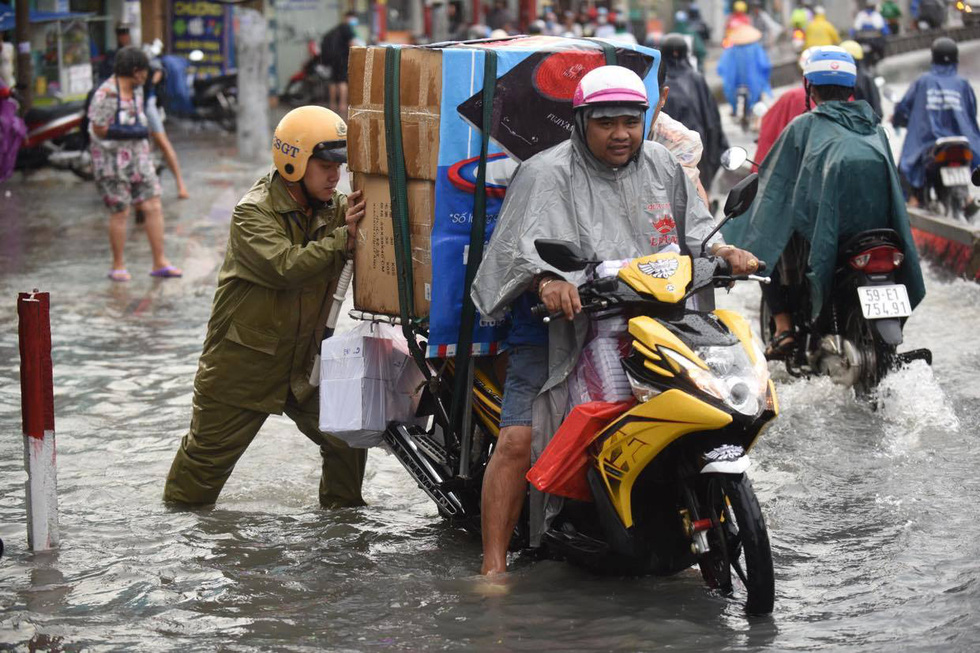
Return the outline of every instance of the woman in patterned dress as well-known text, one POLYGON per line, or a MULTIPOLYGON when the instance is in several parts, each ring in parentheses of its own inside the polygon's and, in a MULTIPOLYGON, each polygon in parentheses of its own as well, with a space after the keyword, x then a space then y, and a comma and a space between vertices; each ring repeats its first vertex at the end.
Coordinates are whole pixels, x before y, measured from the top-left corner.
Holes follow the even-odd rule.
POLYGON ((149 71, 149 63, 145 54, 137 47, 127 46, 117 53, 113 75, 101 84, 93 96, 88 111, 92 158, 97 186, 110 213, 109 235, 113 261, 108 277, 114 281, 127 281, 131 278, 125 266, 124 248, 131 205, 145 215, 145 227, 153 258, 151 276, 166 278, 181 276, 181 271, 170 264, 164 253, 164 226, 159 183, 150 154, 149 135, 145 132, 138 137, 119 138, 119 131, 147 126, 142 89, 149 71))

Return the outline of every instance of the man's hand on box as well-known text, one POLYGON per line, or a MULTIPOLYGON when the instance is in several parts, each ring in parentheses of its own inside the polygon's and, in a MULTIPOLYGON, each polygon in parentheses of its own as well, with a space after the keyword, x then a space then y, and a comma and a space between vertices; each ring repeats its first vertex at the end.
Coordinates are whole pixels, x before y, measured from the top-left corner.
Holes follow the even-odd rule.
POLYGON ((352 252, 356 243, 357 229, 358 224, 365 214, 365 200, 361 199, 363 195, 362 191, 355 191, 348 196, 348 207, 345 218, 346 225, 348 230, 347 251, 352 252))

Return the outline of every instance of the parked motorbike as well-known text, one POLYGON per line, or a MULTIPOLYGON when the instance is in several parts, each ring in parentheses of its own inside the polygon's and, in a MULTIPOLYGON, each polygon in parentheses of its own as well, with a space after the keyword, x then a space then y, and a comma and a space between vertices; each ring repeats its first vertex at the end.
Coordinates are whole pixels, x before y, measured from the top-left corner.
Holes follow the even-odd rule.
POLYGON ((91 180, 94 176, 91 157, 88 148, 88 135, 82 128, 85 112, 85 102, 81 100, 51 106, 31 108, 24 117, 28 130, 27 137, 18 154, 15 170, 33 170, 48 166, 68 170, 84 180, 91 180))
MULTIPOLYGON (((230 132, 235 132, 237 128, 237 72, 203 78, 193 78, 192 84, 193 92, 192 101, 194 109, 193 118, 200 120, 208 120, 216 123, 223 129, 230 132)), ((196 49, 188 57, 192 64, 202 61, 204 56, 202 51, 196 49)), ((193 70, 189 75, 193 77, 193 70)))
MULTIPOLYGON (((752 275, 735 277, 722 259, 663 253, 636 258, 612 277, 596 274, 601 262, 586 259, 566 242, 539 240, 534 244, 543 260, 563 271, 585 270, 587 281, 578 288, 585 313, 598 323, 620 319, 628 324, 629 348, 620 360, 637 404, 605 425, 589 443, 586 476, 591 502, 567 498, 542 539, 542 554, 614 574, 675 574, 697 564, 707 585, 729 595, 737 588, 749 613, 770 613, 774 605, 774 572, 766 525, 747 473, 749 451, 779 410, 763 352, 744 318, 730 311, 698 312, 685 305, 697 292, 741 280, 769 281, 752 275)), ((445 440, 441 428, 392 423, 384 435, 390 449, 438 507, 441 516, 473 530, 478 530, 482 476, 499 430, 502 388, 492 359, 481 359, 475 368, 472 389, 472 449, 471 473, 464 478, 455 474, 460 448, 445 440)), ((726 221, 746 211, 758 187, 754 174, 734 187, 725 206, 726 221)), ((439 375, 443 382, 456 372, 449 362, 439 375)), ((471 399, 443 394, 444 405, 471 399)), ((542 304, 531 311, 537 315, 548 314, 542 304)), ((527 510, 518 531, 528 529, 527 510)), ((447 394, 453 382, 437 384, 447 394)))
POLYGON ((926 157, 925 176, 926 184, 924 189, 923 206, 934 206, 935 210, 953 219, 964 220, 977 211, 970 198, 971 169, 973 165, 973 156, 969 141, 966 137, 955 136, 938 139, 926 157))
POLYGON ((281 101, 292 106, 301 106, 318 102, 326 102, 328 95, 328 87, 331 77, 331 72, 330 68, 322 64, 319 45, 315 40, 308 40, 308 47, 309 57, 298 72, 291 77, 284 92, 280 96, 281 101))

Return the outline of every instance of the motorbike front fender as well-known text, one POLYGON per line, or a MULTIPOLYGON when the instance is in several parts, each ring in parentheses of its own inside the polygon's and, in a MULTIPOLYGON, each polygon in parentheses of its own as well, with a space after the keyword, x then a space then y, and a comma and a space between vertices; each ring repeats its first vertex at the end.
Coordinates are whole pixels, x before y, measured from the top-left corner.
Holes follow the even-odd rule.
POLYGON ((744 473, 750 467, 751 461, 747 455, 745 455, 733 460, 718 460, 709 462, 704 465, 700 471, 701 474, 718 473, 738 475, 744 473))

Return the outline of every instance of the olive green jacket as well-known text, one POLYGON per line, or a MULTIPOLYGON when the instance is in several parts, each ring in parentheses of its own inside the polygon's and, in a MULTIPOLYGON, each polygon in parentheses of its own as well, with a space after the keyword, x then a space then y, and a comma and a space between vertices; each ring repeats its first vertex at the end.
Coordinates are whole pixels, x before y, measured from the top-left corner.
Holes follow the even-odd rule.
POLYGON ((330 295, 346 259, 346 196, 337 192, 329 204, 310 218, 289 194, 283 181, 275 171, 258 180, 233 211, 227 252, 220 271, 207 334, 195 381, 195 392, 226 404, 263 412, 281 414, 289 391, 302 403, 315 391, 308 382, 330 305, 330 295))

